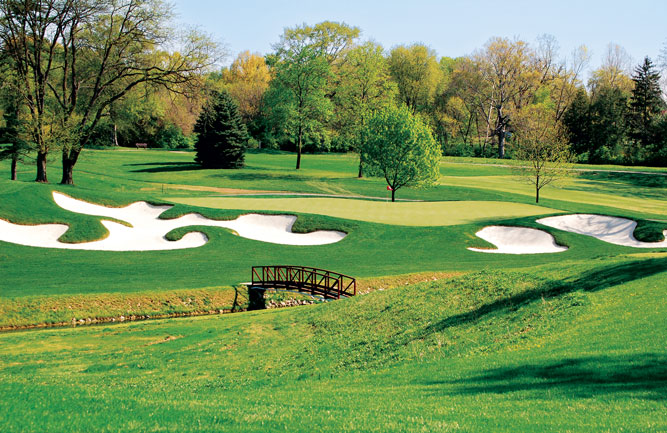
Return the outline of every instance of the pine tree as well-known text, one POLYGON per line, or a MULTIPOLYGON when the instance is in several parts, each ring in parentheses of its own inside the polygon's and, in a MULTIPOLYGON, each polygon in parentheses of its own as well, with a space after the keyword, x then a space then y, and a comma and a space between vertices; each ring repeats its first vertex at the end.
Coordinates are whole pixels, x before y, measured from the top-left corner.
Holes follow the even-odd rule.
POLYGON ((567 130, 572 149, 576 155, 584 154, 590 150, 590 104, 588 96, 584 88, 579 88, 575 97, 566 110, 563 117, 563 123, 567 130))
POLYGON ((199 133, 195 146, 196 154, 195 161, 206 168, 239 168, 244 166, 244 153, 249 139, 246 127, 242 120, 236 103, 227 92, 214 92, 208 103, 204 107, 194 127, 194 132, 199 133))
POLYGON ((644 148, 653 144, 655 126, 654 121, 657 117, 666 107, 665 103, 662 98, 660 86, 660 75, 649 58, 645 57, 644 62, 635 69, 632 79, 635 84, 630 102, 630 107, 628 119, 630 137, 639 145, 644 148))

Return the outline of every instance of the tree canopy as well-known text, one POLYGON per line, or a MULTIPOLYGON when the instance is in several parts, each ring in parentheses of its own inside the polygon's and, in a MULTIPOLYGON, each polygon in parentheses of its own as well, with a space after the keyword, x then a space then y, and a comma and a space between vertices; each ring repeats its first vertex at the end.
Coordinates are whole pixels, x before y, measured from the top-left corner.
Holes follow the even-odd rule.
POLYGON ((419 116, 413 115, 408 107, 404 106, 398 107, 390 106, 375 113, 369 120, 364 130, 363 157, 370 175, 383 177, 386 181, 394 202, 396 191, 405 186, 427 186, 435 182, 439 176, 440 148, 434 139, 428 126, 419 116))

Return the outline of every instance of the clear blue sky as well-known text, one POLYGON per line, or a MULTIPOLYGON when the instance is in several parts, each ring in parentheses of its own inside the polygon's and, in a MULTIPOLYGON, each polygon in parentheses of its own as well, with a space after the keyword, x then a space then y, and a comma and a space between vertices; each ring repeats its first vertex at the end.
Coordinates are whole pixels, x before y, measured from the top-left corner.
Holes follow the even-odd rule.
POLYGON ((471 54, 493 36, 518 37, 533 44, 539 34, 553 34, 559 42, 561 56, 569 53, 576 47, 584 43, 592 52, 591 68, 596 68, 601 62, 608 43, 613 42, 625 48, 637 65, 646 54, 655 61, 661 48, 667 40, 667 0, 548 0, 401 0, 334 0, 328 1, 306 0, 174 0, 175 10, 180 22, 198 27, 227 45, 230 55, 227 64, 240 52, 246 50, 263 54, 271 51, 271 45, 279 40, 284 28, 306 23, 313 24, 326 20, 339 21, 362 28, 362 39, 373 39, 388 49, 396 45, 421 42, 433 48, 439 56, 457 57, 471 54))

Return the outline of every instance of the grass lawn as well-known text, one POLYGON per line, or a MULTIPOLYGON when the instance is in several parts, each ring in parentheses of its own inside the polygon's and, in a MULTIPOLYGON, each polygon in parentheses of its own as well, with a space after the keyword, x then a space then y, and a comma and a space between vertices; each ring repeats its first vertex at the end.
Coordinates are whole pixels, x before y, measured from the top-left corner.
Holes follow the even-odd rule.
POLYGON ((558 213, 557 210, 519 203, 477 201, 473 202, 459 201, 435 202, 381 202, 365 200, 334 198, 286 198, 202 197, 185 198, 179 197, 167 197, 166 201, 196 206, 223 209, 265 210, 286 212, 313 213, 346 219, 394 225, 413 226, 441 226, 460 225, 475 222, 558 213))
MULTIPOLYGON (((99 217, 73 214, 57 207, 51 197, 53 189, 95 203, 118 206, 139 200, 175 204, 165 218, 196 211, 210 218, 229 219, 250 211, 289 212, 299 216, 294 230, 338 229, 349 233, 341 242, 324 246, 294 247, 247 240, 222 229, 194 227, 210 236, 208 245, 190 250, 141 252, 103 252, 32 248, 0 242, 0 328, 115 317, 215 313, 245 302, 244 294, 233 286, 249 279, 252 264, 296 264, 329 269, 362 278, 363 297, 296 308, 175 319, 0 333, 0 432, 124 431, 215 431, 520 432, 667 431, 667 250, 636 250, 537 225, 536 216, 576 212, 613 215, 639 220, 637 238, 657 240, 667 225, 665 170, 634 170, 612 167, 581 173, 543 191, 540 206, 535 206, 531 190, 512 176, 511 169, 489 161, 443 160, 440 185, 430 189, 401 189, 397 197, 422 201, 393 203, 357 197, 385 197, 383 180, 356 177, 357 158, 353 155, 304 155, 302 171, 293 170, 294 154, 248 153, 246 168, 237 170, 202 170, 192 163, 193 154, 158 151, 84 151, 74 173, 75 186, 33 184, 34 167, 21 165, 18 183, 0 179, 0 218, 26 224, 63 222, 71 225, 63 241, 84 243, 107 235, 99 217), (545 229, 570 250, 559 254, 511 255, 474 253, 465 247, 491 247, 474 234, 489 223, 545 229), (357 198, 270 197, 273 191, 353 196, 357 198), (260 197, 238 197, 253 191, 260 197)), ((49 166, 50 177, 59 175, 56 159, 49 166)), ((193 229, 179 229, 169 235, 174 239, 193 229)), ((0 173, 8 172, 8 163, 1 162, 0 173)))
POLYGON ((0 334, 0 389, 7 398, 0 399, 0 427, 3 432, 96 431, 375 431, 379 432, 464 431, 532 432, 663 431, 667 426, 665 335, 666 287, 664 283, 667 255, 653 255, 587 262, 568 262, 509 272, 484 272, 381 291, 339 302, 274 311, 116 325, 0 334))

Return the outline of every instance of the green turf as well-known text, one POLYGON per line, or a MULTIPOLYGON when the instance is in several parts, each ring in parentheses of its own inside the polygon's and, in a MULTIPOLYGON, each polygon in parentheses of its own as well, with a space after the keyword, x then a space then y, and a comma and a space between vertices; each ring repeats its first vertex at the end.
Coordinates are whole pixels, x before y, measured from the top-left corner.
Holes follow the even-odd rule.
POLYGON ((473 202, 459 201, 435 202, 381 202, 365 200, 334 198, 262 198, 196 197, 192 198, 166 197, 166 201, 196 206, 224 209, 236 209, 286 211, 305 213, 313 213, 346 219, 395 225, 416 226, 441 226, 460 225, 475 222, 558 213, 553 209, 518 203, 477 201, 473 202))
MULTIPOLYGON (((446 158, 441 166, 442 184, 430 189, 401 189, 397 197, 427 202, 399 203, 355 199, 265 198, 273 191, 385 198, 386 190, 382 179, 357 179, 355 155, 304 155, 303 170, 294 171, 294 154, 248 153, 248 167, 240 170, 201 170, 192 163, 193 153, 113 150, 83 152, 75 171, 76 186, 35 185, 33 166, 20 166, 19 182, 0 180, 0 218, 26 223, 69 222, 64 241, 86 242, 106 235, 97 217, 67 213, 52 202, 52 190, 97 203, 120 206, 134 201, 208 203, 223 194, 256 192, 264 198, 228 198, 235 205, 228 210, 179 204, 164 214, 166 218, 197 211, 208 217, 228 219, 270 203, 295 207, 272 211, 297 213, 296 232, 336 228, 349 234, 341 243, 310 247, 281 246, 240 238, 222 229, 198 228, 211 238, 206 246, 189 250, 127 253, 40 249, 0 243, 0 327, 132 314, 195 313, 230 307, 236 292, 230 285, 249 280, 252 264, 297 264, 329 269, 359 277, 373 277, 372 293, 343 301, 281 310, 0 334, 0 432, 224 431, 533 432, 666 431, 667 256, 665 250, 641 250, 611 245, 593 238, 538 226, 534 214, 581 212, 627 217, 640 222, 635 235, 643 240, 660 240, 667 221, 663 170, 642 170, 652 174, 630 173, 625 168, 609 167, 583 172, 543 191, 540 207, 534 207, 531 191, 512 177, 511 169, 488 162, 446 158), (538 227, 552 233, 568 252, 525 256, 473 253, 465 247, 490 245, 473 235, 488 223, 538 227), (384 277, 418 271, 427 282, 404 285, 410 280, 384 277), (471 220, 472 209, 483 201, 499 203, 484 213, 471 220), (421 225, 455 218, 455 226, 421 225), (462 200, 472 203, 460 212, 451 212, 462 200), (327 204, 313 209, 303 204, 315 201, 327 204)), ((56 157, 48 169, 52 180, 58 174, 56 157)), ((169 235, 174 240, 189 230, 181 228, 169 235)), ((8 163, 1 162, 0 173, 8 171, 8 163)))
POLYGON ((0 428, 3 432, 114 431, 375 431, 379 432, 474 431, 524 432, 661 431, 667 428, 665 336, 666 260, 665 256, 563 263, 510 272, 480 272, 461 277, 387 290, 340 302, 284 310, 106 326, 0 334, 0 392, 9 398, 0 399, 0 428))

